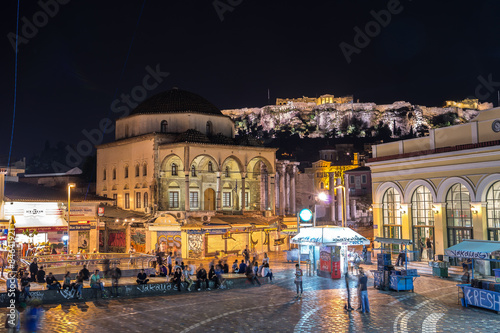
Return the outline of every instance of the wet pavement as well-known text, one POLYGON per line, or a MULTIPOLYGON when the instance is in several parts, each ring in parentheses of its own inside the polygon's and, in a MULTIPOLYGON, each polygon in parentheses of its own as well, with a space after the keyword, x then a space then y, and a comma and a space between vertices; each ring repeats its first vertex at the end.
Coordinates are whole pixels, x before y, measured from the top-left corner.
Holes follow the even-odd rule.
MULTIPOLYGON (((293 282, 293 263, 285 263, 283 259, 271 258, 276 282, 259 287, 249 286, 243 289, 185 292, 174 295, 143 298, 102 300, 91 302, 69 303, 62 305, 46 306, 42 332, 183 332, 394 332, 500 332, 500 315, 493 312, 475 308, 463 308, 458 302, 458 293, 456 282, 430 277, 419 277, 415 283, 415 292, 387 292, 374 289, 372 279, 369 284, 370 313, 344 312, 346 293, 344 282, 313 276, 304 276, 304 296, 299 299, 295 298, 295 286, 293 282)), ((353 306, 358 307, 354 288, 351 293, 353 306)), ((2 315, 7 310, 1 310, 2 315)))

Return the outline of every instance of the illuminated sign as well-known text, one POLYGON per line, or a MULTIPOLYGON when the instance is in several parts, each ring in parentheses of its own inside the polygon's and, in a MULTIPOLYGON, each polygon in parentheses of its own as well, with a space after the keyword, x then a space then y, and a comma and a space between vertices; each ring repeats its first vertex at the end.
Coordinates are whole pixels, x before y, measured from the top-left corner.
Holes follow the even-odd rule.
POLYGON ((313 216, 312 211, 308 209, 303 209, 299 212, 299 216, 302 221, 307 222, 311 221, 313 216))

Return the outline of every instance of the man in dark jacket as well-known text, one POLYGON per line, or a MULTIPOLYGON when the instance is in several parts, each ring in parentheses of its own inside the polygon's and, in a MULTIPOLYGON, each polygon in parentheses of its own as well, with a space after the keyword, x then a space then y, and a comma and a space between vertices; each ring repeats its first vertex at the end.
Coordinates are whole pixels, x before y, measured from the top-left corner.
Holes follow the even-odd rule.
POLYGON ((83 276, 83 280, 86 281, 88 281, 90 276, 90 272, 89 271, 86 267, 86 265, 83 265, 82 271, 81 269, 80 272, 81 272, 83 276))
POLYGON ((37 273, 36 278, 36 282, 43 284, 45 281, 45 276, 46 274, 43 268, 43 266, 41 266, 37 273))
POLYGON ((247 266, 244 261, 245 260, 241 260, 241 265, 240 263, 238 273, 241 274, 245 274, 246 272, 247 266))
POLYGON ((201 288, 201 284, 204 280, 205 281, 207 290, 210 290, 209 286, 209 282, 207 278, 207 273, 205 269, 203 268, 203 264, 200 263, 200 265, 197 271, 196 276, 197 280, 196 283, 196 287, 200 292, 201 288))
POLYGON ((31 276, 31 281, 34 282, 36 281, 36 275, 38 271, 38 266, 36 257, 31 264, 30 263, 29 269, 31 276))

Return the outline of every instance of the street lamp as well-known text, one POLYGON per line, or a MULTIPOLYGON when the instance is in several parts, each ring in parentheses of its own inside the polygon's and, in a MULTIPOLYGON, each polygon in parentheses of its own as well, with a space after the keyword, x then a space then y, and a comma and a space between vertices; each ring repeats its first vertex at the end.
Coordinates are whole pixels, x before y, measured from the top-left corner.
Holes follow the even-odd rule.
POLYGON ((76 186, 76 184, 72 183, 68 183, 67 187, 68 195, 68 219, 67 224, 68 222, 67 233, 67 253, 68 255, 70 253, 69 248, 70 241, 69 243, 70 235, 70 215, 71 215, 70 211, 71 193, 71 188, 77 187, 76 186))
MULTIPOLYGON (((317 199, 323 202, 329 201, 328 200, 328 196, 325 192, 321 192, 317 194, 317 199)), ((315 228, 316 226, 317 216, 316 201, 314 204, 313 225, 315 228)))

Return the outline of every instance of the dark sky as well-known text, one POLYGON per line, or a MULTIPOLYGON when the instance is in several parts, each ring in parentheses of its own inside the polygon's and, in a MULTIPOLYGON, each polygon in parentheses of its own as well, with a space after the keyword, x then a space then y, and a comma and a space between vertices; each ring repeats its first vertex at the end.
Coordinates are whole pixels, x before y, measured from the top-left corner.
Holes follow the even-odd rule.
MULTIPOLYGON (((18 99, 13 150, 13 156, 28 156, 41 150, 45 140, 76 143, 83 139, 82 130, 96 128, 103 117, 117 117, 109 108, 116 89, 120 95, 143 83, 147 65, 170 73, 157 88, 147 92, 149 96, 175 86, 202 95, 221 109, 260 106, 267 104, 267 89, 271 89, 271 100, 280 97, 316 96, 320 94, 351 95, 363 102, 390 103, 398 99, 429 106, 439 106, 447 99, 459 99, 476 95, 476 88, 482 83, 477 77, 491 75, 493 81, 500 81, 500 25, 498 21, 500 1, 401 1, 396 14, 391 14, 390 23, 371 38, 369 44, 353 54, 348 65, 339 45, 344 42, 354 46, 355 26, 365 31, 365 25, 375 19, 370 12, 386 10, 392 1, 364 1, 356 0, 318 1, 220 0, 219 3, 234 3, 232 11, 226 11, 222 22, 211 1, 179 1, 147 0, 122 79, 120 75, 144 0, 115 1, 109 0, 65 0, 57 12, 27 43, 19 45, 18 99)), ((8 154, 13 110, 14 78, 14 52, 7 34, 15 31, 17 1, 8 0, 3 3, 0 26, 4 36, 0 44, 2 69, 0 83, 1 98, 0 155, 8 154)), ((35 1, 21 1, 21 16, 31 23, 41 8, 35 1)), ((482 89, 480 98, 491 102, 496 101, 496 93, 482 89)))

